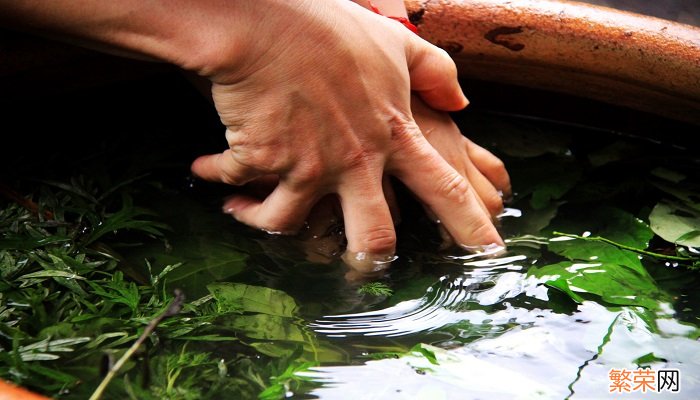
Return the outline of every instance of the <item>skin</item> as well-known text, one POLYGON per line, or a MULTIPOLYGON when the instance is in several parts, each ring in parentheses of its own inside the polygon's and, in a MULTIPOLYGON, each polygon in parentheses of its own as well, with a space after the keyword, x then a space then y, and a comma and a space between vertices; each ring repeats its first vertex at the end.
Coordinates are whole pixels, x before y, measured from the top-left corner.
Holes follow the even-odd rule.
POLYGON ((468 102, 456 80, 456 67, 447 54, 393 21, 346 0, 202 0, 194 2, 181 0, 125 1, 65 0, 48 2, 32 0, 0 0, 0 23, 5 26, 51 36, 111 53, 174 64, 210 81, 213 102, 226 129, 228 148, 221 153, 203 156, 193 162, 192 171, 203 179, 239 186, 272 176, 278 183, 264 199, 236 194, 226 202, 225 210, 241 222, 271 232, 291 233, 299 231, 313 206, 327 195, 336 195, 342 208, 350 262, 388 258, 395 252, 396 236, 385 183, 386 175, 400 179, 440 221, 451 237, 460 245, 503 245, 490 213, 497 208, 481 175, 496 189, 504 190, 502 165, 467 161, 473 153, 462 139, 457 151, 446 136, 455 136, 455 131, 433 130, 435 148, 415 121, 411 106, 412 94, 426 104, 424 116, 434 124, 445 124, 444 114, 433 115, 431 110, 454 111, 464 108, 468 102))

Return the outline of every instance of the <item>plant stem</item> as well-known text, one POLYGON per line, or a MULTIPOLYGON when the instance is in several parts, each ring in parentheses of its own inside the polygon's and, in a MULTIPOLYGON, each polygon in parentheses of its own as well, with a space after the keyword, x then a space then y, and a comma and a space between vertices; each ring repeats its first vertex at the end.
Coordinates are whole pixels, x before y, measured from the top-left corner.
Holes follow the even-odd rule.
POLYGON ((594 236, 586 237, 573 234, 569 234, 555 231, 552 233, 555 235, 570 237, 590 241, 597 241, 607 243, 622 249, 657 258, 662 259, 678 261, 694 261, 697 259, 692 257, 674 256, 657 253, 652 252, 618 243, 609 239, 602 237, 598 236, 594 236))
POLYGON ((128 360, 138 349, 159 324, 165 318, 179 313, 185 300, 184 295, 181 291, 176 289, 175 292, 175 297, 166 310, 161 314, 150 321, 149 322, 141 335, 115 364, 110 369, 104 378, 88 400, 98 400, 102 395, 109 383, 128 360))

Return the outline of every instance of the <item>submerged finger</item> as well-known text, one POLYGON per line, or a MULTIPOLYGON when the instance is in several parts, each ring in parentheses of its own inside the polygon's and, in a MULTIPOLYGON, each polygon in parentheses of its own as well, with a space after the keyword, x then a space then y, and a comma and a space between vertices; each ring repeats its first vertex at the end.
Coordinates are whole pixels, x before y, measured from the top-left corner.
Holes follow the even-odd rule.
POLYGON ((447 163, 423 137, 416 137, 402 149, 396 152, 392 160, 392 169, 394 173, 438 218, 440 222, 447 230, 457 243, 463 246, 470 246, 503 245, 503 241, 496 228, 489 213, 485 211, 480 203, 475 190, 468 180, 447 163))
POLYGON ((503 161, 488 150, 480 146, 469 139, 465 138, 467 145, 467 152, 474 165, 491 183, 496 189, 502 193, 502 197, 506 199, 512 197, 512 190, 510 177, 503 161))
POLYGON ((493 183, 468 159, 464 166, 464 175, 475 190, 477 197, 485 210, 491 217, 495 217, 503 211, 503 203, 502 192, 496 189, 493 183))
POLYGON ((347 248, 343 258, 350 266, 361 271, 370 272, 385 269, 393 259, 395 253, 396 235, 390 210, 383 193, 381 179, 367 186, 361 185, 350 185, 342 186, 338 191, 343 212, 347 242, 347 248))

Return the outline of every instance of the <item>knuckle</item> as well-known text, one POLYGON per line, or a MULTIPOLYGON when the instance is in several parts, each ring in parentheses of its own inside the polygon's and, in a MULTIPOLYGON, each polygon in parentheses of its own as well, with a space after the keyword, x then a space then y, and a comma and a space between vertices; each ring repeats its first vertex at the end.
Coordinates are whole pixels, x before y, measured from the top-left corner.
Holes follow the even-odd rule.
POLYGON ((494 192, 482 197, 482 201, 492 217, 494 217, 499 214, 503 211, 503 201, 501 197, 497 192, 494 192))
POLYGON ((394 142, 401 144, 406 142, 411 143, 416 139, 422 137, 422 132, 414 120, 396 115, 389 120, 391 131, 391 137, 394 142))
POLYGON ((298 163, 293 170, 293 173, 288 174, 288 183, 295 189, 301 190, 319 186, 326 175, 327 169, 323 162, 312 160, 305 160, 305 163, 298 163))
MULTIPOLYGON (((244 184, 251 179, 247 176, 250 172, 249 168, 243 167, 241 163, 236 160, 232 153, 229 153, 230 158, 219 159, 222 166, 219 173, 219 181, 230 185, 239 186, 244 184)), ((224 155, 219 157, 225 157, 224 155)))
POLYGON ((373 163, 376 156, 374 153, 363 147, 355 149, 349 150, 344 157, 344 164, 350 169, 360 169, 365 168, 373 163))
POLYGON ((437 180, 437 195, 448 199, 456 203, 461 204, 465 203, 467 201, 467 197, 470 187, 465 178, 455 171, 449 171, 437 180))
POLYGON ((366 252, 377 254, 389 253, 394 251, 396 243, 396 234, 393 226, 387 225, 380 225, 374 227, 366 232, 365 231, 364 241, 366 252))
POLYGON ((493 171, 500 174, 505 175, 507 175, 506 170, 506 168, 504 162, 500 159, 495 157, 489 161, 488 164, 488 168, 493 171))
POLYGON ((243 185, 248 181, 241 175, 232 175, 224 173, 225 174, 222 174, 220 178, 221 182, 230 185, 235 186, 239 186, 243 185))

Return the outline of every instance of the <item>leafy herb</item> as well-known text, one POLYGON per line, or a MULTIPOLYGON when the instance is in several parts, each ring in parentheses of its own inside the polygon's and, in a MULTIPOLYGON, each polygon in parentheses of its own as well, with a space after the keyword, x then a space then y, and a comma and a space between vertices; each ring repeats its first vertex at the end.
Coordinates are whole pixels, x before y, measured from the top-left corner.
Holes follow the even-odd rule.
POLYGON ((384 296, 388 297, 393 295, 393 290, 389 286, 384 283, 380 282, 368 282, 357 289, 358 293, 363 294, 368 294, 374 296, 384 296))
POLYGON ((212 294, 187 302, 179 295, 174 297, 166 287, 169 275, 183 266, 184 261, 155 267, 150 261, 138 268, 113 249, 147 241, 162 242, 169 227, 156 219, 156 214, 144 208, 134 206, 132 195, 148 181, 132 180, 105 188, 82 176, 66 183, 52 182, 39 186, 36 194, 21 203, 9 201, 0 212, 0 377, 50 396, 86 398, 118 398, 129 396, 147 399, 165 397, 173 399, 206 398, 247 393, 266 393, 264 398, 274 398, 275 388, 296 389, 303 387, 294 373, 316 362, 297 362, 298 352, 291 359, 275 355, 279 362, 275 368, 268 368, 264 358, 259 358, 253 342, 238 347, 249 349, 226 361, 206 351, 193 349, 190 343, 226 341, 239 344, 242 337, 249 341, 258 337, 245 318, 256 318, 251 313, 268 312, 267 317, 286 317, 299 333, 296 341, 302 354, 311 337, 293 320, 297 307, 293 299, 282 292, 255 286, 220 283, 211 285, 212 294), (104 360, 116 360, 105 377, 101 379, 99 371, 104 360), (232 313, 242 320, 221 318, 232 313))

